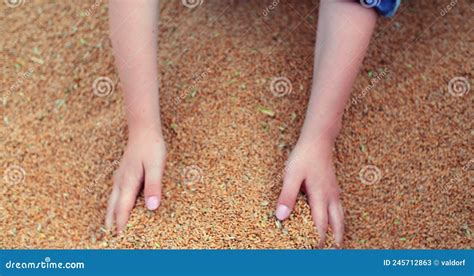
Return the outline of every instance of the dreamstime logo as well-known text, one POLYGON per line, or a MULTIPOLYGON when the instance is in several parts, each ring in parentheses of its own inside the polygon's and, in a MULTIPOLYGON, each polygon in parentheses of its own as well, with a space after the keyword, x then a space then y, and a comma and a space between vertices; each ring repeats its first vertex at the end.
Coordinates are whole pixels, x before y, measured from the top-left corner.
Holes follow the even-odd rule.
POLYGON ((462 96, 466 94, 470 91, 470 86, 469 81, 467 78, 463 77, 454 77, 449 81, 448 86, 448 92, 453 96, 458 97, 462 96))
POLYGON ((109 165, 99 174, 97 176, 91 184, 91 185, 85 187, 84 190, 87 192, 93 192, 95 187, 97 187, 99 183, 101 180, 106 178, 109 174, 114 172, 119 167, 120 163, 121 162, 117 159, 116 159, 109 165))
POLYGON ((14 261, 10 260, 5 263, 5 268, 9 270, 11 269, 15 270, 19 270, 28 269, 28 270, 37 269, 43 270, 44 269, 52 270, 73 269, 85 269, 85 262, 53 262, 49 256, 44 258, 44 260, 38 261, 32 261, 30 260, 26 262, 24 261, 14 261))
POLYGON ((26 174, 25 170, 21 167, 17 165, 11 165, 5 170, 4 175, 4 180, 8 183, 12 185, 13 185, 19 184, 25 180, 26 174))
POLYGON ((298 155, 287 160, 283 169, 279 172, 274 180, 273 184, 277 184, 282 181, 283 181, 285 176, 292 168, 299 159, 298 155))
POLYGON ((378 167, 371 165, 367 165, 360 170, 359 174, 359 178, 362 183, 366 185, 371 185, 375 184, 379 182, 382 176, 380 169, 378 167))
POLYGON ((355 105, 369 93, 381 80, 387 78, 388 74, 390 74, 390 70, 388 68, 384 68, 380 73, 377 73, 376 77, 375 77, 370 80, 370 84, 363 89, 360 94, 354 96, 351 101, 353 105, 355 105))
POLYGON ((380 4, 381 0, 360 0, 360 4, 365 7, 368 8, 372 8, 380 4))
POLYGON ((273 78, 270 85, 270 89, 273 95, 277 97, 282 97, 284 96, 292 93, 292 86, 291 82, 288 78, 284 77, 276 77, 274 78, 273 78))
POLYGON ((193 78, 192 84, 188 89, 184 90, 180 93, 178 93, 178 95, 175 99, 175 104, 177 105, 184 99, 188 96, 194 94, 192 93, 197 91, 197 85, 205 79, 208 75, 209 72, 206 68, 206 70, 202 72, 199 74, 195 74, 193 78))
POLYGON ((184 168, 182 172, 182 175, 184 179, 184 183, 187 184, 191 184, 196 183, 202 180, 202 169, 195 165, 191 165, 184 168))
POLYGON ((202 4, 204 0, 182 0, 182 4, 188 8, 194 8, 199 6, 202 5, 202 4))
POLYGON ((456 7, 457 1, 458 0, 452 0, 447 6, 440 10, 440 14, 441 16, 445 16, 455 5, 456 7))
POLYGON ((104 97, 109 95, 113 93, 115 88, 113 81, 110 78, 106 77, 99 77, 94 80, 92 88, 93 88, 93 93, 98 96, 100 97, 104 97))
POLYGON ((21 86, 23 83, 31 78, 34 72, 34 69, 31 68, 26 71, 22 73, 18 74, 18 77, 13 85, 11 85, 6 94, 3 98, 2 100, 4 101, 14 93, 19 90, 21 86))
POLYGON ((102 0, 96 0, 84 13, 85 16, 90 16, 94 11, 95 10, 99 7, 102 2, 102 0))
POLYGON ((23 0, 4 0, 5 3, 8 7, 13 8, 19 7, 23 5, 25 1, 23 0))
MULTIPOLYGON (((463 174, 459 172, 458 172, 456 173, 455 173, 454 177, 450 179, 445 188, 445 190, 449 190, 456 182, 461 182, 462 180, 462 176, 463 174)), ((474 159, 470 159, 462 168, 462 172, 467 172, 472 169, 473 166, 474 168, 474 159)))
POLYGON ((272 3, 263 10, 262 14, 264 17, 268 16, 271 11, 272 11, 279 5, 280 1, 281 0, 274 0, 272 3))

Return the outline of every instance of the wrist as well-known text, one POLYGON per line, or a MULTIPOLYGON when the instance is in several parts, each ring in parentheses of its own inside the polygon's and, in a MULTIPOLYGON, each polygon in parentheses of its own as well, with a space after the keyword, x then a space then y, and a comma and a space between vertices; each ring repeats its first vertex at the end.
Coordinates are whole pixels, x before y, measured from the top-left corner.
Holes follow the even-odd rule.
POLYGON ((135 122, 129 122, 128 125, 128 135, 129 139, 135 140, 139 140, 144 138, 148 138, 158 140, 163 140, 163 136, 161 126, 161 124, 158 119, 156 122, 149 121, 135 122))
POLYGON ((314 143, 330 145, 334 145, 341 128, 341 124, 342 118, 335 118, 331 119, 319 120, 316 122, 312 122, 308 117, 304 124, 300 136, 297 143, 314 143))

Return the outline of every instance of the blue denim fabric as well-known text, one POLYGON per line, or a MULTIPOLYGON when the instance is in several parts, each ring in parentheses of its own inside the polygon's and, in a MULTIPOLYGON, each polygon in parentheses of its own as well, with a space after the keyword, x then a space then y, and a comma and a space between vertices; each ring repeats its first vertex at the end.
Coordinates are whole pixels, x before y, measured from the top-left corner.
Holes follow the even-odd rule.
POLYGON ((393 16, 396 12, 400 4, 401 0, 359 0, 360 4, 368 8, 373 8, 381 15, 385 17, 389 17, 393 16))

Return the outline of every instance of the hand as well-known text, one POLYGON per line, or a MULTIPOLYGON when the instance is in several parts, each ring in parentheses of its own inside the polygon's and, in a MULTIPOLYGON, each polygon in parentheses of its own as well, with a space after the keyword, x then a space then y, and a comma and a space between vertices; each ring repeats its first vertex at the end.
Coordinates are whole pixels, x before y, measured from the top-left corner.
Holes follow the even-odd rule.
POLYGON ((130 213, 135 204, 136 198, 144 182, 144 194, 147 209, 154 210, 159 207, 161 198, 161 183, 166 157, 166 147, 162 135, 158 134, 150 134, 145 131, 141 131, 139 135, 130 135, 128 143, 118 169, 114 175, 113 184, 113 189, 108 203, 108 207, 106 217, 106 227, 111 230, 115 220, 117 231, 122 231, 129 218, 130 213))
POLYGON ((335 236, 336 246, 341 246, 343 239, 344 227, 343 216, 343 212, 339 197, 339 189, 337 185, 334 164, 333 166, 332 154, 333 142, 320 141, 314 142, 298 142, 290 155, 286 165, 282 191, 279 197, 276 212, 277 219, 284 220, 288 218, 294 206, 301 187, 306 191, 311 209, 312 218, 319 233, 320 239, 320 247, 324 246, 328 224, 329 223, 335 236))

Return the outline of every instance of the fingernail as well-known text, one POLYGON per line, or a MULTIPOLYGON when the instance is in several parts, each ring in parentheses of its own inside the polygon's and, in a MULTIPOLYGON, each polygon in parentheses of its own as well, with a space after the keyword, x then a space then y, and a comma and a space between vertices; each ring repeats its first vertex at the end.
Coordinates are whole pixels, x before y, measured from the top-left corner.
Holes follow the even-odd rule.
POLYGON ((281 204, 280 203, 277 207, 275 214, 278 220, 283 220, 287 218, 290 214, 291 211, 290 208, 285 205, 281 204))
POLYGON ((160 202, 158 197, 156 196, 151 196, 146 199, 146 206, 148 210, 154 210, 158 208, 160 202))

